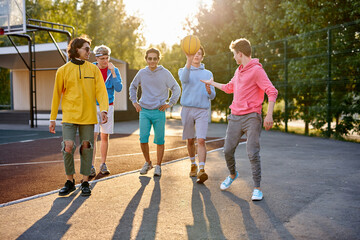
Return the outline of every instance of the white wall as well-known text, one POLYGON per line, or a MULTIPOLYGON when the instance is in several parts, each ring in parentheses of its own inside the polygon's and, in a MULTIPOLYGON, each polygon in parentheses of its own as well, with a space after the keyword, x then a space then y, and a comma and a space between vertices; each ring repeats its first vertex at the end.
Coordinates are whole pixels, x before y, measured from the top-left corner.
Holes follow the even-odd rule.
POLYGON ((127 80, 126 69, 126 64, 122 64, 114 63, 115 66, 119 68, 120 74, 121 74, 122 82, 123 87, 121 93, 115 92, 115 98, 114 109, 120 111, 124 111, 128 110, 127 107, 128 89, 127 83, 126 78, 127 80))
MULTIPOLYGON (((37 110, 46 110, 50 111, 51 107, 52 96, 54 84, 55 74, 55 70, 51 71, 38 71, 36 74, 36 88, 37 106, 37 110)), ((29 83, 29 74, 28 70, 13 70, 13 90, 14 110, 30 110, 29 83)))

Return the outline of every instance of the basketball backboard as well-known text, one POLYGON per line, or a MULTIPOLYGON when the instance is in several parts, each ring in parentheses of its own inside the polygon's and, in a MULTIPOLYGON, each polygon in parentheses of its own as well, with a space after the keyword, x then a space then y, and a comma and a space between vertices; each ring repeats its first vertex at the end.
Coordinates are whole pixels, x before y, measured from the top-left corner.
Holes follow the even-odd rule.
POLYGON ((6 35, 18 33, 25 33, 26 31, 26 19, 25 0, 0 0, 0 35, 6 35))

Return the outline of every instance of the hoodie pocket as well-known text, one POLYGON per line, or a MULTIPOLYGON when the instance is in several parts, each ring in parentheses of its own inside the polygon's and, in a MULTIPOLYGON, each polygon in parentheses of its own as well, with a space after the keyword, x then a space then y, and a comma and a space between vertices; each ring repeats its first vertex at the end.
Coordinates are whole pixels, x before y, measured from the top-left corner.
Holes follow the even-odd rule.
POLYGON ((233 104, 236 109, 240 110, 244 110, 249 108, 248 103, 247 101, 234 101, 233 104))

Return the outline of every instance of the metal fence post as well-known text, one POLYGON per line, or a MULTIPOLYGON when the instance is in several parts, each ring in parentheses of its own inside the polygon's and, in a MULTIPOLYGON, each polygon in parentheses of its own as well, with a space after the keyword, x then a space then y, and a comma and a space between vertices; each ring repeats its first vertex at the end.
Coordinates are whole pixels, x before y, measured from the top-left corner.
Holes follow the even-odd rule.
POLYGON ((284 118, 285 126, 285 132, 288 132, 288 69, 287 52, 287 41, 285 38, 284 43, 284 75, 285 91, 284 95, 285 109, 285 114, 284 118))
POLYGON ((331 65, 332 46, 332 38, 331 29, 328 29, 327 32, 328 41, 327 52, 328 67, 327 86, 328 97, 327 112, 327 121, 328 125, 327 130, 327 137, 330 137, 331 135, 331 119, 332 121, 331 112, 331 70, 332 72, 331 65))

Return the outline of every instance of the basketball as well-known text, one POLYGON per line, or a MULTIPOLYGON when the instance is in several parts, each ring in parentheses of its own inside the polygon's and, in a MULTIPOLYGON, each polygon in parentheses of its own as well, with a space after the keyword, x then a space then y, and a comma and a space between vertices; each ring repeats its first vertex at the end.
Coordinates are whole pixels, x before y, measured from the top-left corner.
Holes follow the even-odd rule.
POLYGON ((181 48, 186 54, 190 55, 194 55, 200 48, 200 41, 198 37, 194 35, 189 35, 182 39, 181 44, 181 48))

